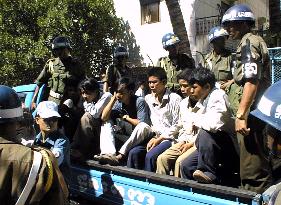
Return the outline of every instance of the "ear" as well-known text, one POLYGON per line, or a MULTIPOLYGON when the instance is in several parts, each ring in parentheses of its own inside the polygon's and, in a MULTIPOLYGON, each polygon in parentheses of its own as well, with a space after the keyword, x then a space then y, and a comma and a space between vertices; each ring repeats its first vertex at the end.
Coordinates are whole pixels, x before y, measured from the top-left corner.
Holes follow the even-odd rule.
POLYGON ((167 80, 165 79, 161 81, 163 82, 162 83, 165 85, 167 84, 167 80))
POLYGON ((208 90, 209 92, 211 89, 211 87, 209 83, 208 82, 205 86, 204 84, 204 89, 208 90))
POLYGON ((37 116, 36 115, 35 120, 36 124, 39 124, 39 117, 37 116))

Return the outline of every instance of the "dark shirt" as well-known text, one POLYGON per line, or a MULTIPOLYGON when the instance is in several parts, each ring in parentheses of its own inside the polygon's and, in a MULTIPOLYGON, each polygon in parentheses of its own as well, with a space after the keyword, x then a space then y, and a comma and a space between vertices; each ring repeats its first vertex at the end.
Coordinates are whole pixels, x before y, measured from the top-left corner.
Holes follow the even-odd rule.
POLYGON ((129 105, 125 105, 125 104, 119 101, 116 102, 112 110, 111 115, 111 119, 116 120, 116 118, 119 118, 123 116, 124 115, 128 115, 131 117, 129 118, 137 119, 141 122, 146 122, 144 123, 150 124, 149 111, 148 105, 147 104, 144 99, 144 98, 133 95, 132 97, 131 95, 130 103, 129 105))

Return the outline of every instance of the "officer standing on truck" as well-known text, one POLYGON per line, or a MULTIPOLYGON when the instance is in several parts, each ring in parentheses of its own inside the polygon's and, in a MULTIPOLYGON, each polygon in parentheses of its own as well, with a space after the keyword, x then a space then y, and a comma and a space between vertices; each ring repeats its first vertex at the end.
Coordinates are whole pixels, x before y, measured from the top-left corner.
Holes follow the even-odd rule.
POLYGON ((58 36, 53 40, 52 45, 52 50, 54 57, 48 60, 44 68, 39 75, 35 82, 38 85, 35 91, 34 96, 32 100, 32 108, 34 109, 36 106, 35 102, 40 88, 43 84, 46 84, 48 89, 47 93, 48 95, 46 100, 53 101, 60 105, 63 103, 64 98, 65 90, 69 80, 75 80, 79 82, 85 78, 85 71, 78 60, 72 57, 70 53, 72 48, 70 42, 69 38, 62 36, 58 36))
POLYGON ((112 95, 117 89, 118 85, 118 81, 123 77, 127 77, 132 78, 132 72, 131 68, 127 65, 127 62, 129 57, 129 53, 127 49, 123 46, 118 46, 114 52, 113 57, 114 63, 110 67, 106 69, 105 75, 102 80, 104 84, 103 85, 103 91, 106 92, 110 92, 112 95))
POLYGON ((207 68, 213 72, 217 81, 219 84, 221 89, 228 91, 229 86, 234 82, 231 69, 232 65, 232 58, 231 51, 225 48, 225 42, 229 35, 225 29, 219 26, 214 26, 210 31, 208 35, 208 39, 213 48, 211 52, 206 55, 200 62, 202 66, 207 68))
POLYGON ((166 33, 162 38, 162 44, 164 49, 169 52, 169 55, 165 57, 161 57, 157 62, 157 66, 165 69, 167 76, 167 85, 170 90, 174 92, 179 91, 179 85, 177 81, 177 76, 181 70, 193 68, 195 63, 194 64, 194 59, 187 54, 185 53, 180 53, 179 51, 180 41, 179 37, 172 33, 166 33))
POLYGON ((20 100, 16 92, 9 87, 0 84, 0 171, 0 198, 1 204, 10 205, 30 204, 53 205, 64 205, 68 204, 67 198, 68 196, 68 192, 67 188, 54 157, 49 151, 39 148, 31 148, 24 146, 19 143, 20 139, 17 138, 17 130, 19 126, 19 122, 23 119, 23 112, 20 100))
POLYGON ((242 188, 260 193, 270 184, 269 165, 268 161, 266 159, 266 151, 264 151, 264 147, 262 131, 264 127, 264 123, 250 115, 249 112, 254 109, 258 100, 265 90, 270 84, 270 76, 269 57, 266 44, 260 36, 254 35, 251 31, 255 24, 254 14, 248 6, 244 4, 236 4, 226 11, 222 19, 222 23, 232 39, 240 39, 236 52, 236 65, 234 69, 234 77, 235 83, 231 85, 233 93, 229 93, 229 99, 236 117, 235 126, 240 147, 240 170, 241 184, 242 188))

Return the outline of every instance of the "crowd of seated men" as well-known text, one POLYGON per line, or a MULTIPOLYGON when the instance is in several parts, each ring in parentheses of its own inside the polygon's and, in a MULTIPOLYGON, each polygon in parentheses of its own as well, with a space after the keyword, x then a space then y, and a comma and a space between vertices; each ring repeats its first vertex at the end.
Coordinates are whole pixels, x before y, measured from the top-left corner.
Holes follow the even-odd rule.
MULTIPOLYGON (((200 66, 195 69, 186 69, 178 74, 177 79, 180 86, 180 95, 171 91, 166 87, 167 77, 165 70, 159 67, 150 68, 148 72, 148 84, 151 91, 143 97, 136 95, 135 83, 131 79, 126 77, 120 78, 116 90, 113 94, 102 91, 98 82, 92 78, 86 79, 79 84, 77 90, 81 98, 80 104, 75 105, 85 109, 72 136, 66 136, 64 127, 59 126, 60 115, 56 104, 50 101, 43 101, 37 106, 35 120, 39 130, 33 144, 50 148, 57 158, 62 172, 69 175, 70 157, 72 162, 79 162, 90 159, 97 161, 101 164, 108 164, 112 166, 121 165, 131 168, 154 172, 164 175, 171 175, 178 177, 195 180, 201 183, 211 183, 238 186, 239 182, 233 182, 233 177, 239 181, 239 160, 238 143, 235 136, 235 125, 227 95, 224 90, 220 89, 213 73, 208 69, 200 66)), ((73 106, 66 104, 68 108, 73 106)))

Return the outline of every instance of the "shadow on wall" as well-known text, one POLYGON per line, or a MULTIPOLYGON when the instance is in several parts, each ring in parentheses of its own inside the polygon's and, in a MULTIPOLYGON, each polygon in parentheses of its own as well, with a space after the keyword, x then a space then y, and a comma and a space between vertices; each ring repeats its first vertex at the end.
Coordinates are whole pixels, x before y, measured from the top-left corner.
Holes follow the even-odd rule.
POLYGON ((126 22, 123 20, 122 19, 123 25, 123 33, 119 36, 119 40, 115 43, 118 44, 114 46, 115 48, 119 45, 121 45, 127 48, 129 52, 129 65, 136 66, 136 67, 144 65, 143 64, 143 57, 140 53, 140 46, 138 45, 137 44, 135 37, 131 30, 131 28, 127 20, 126 22))

